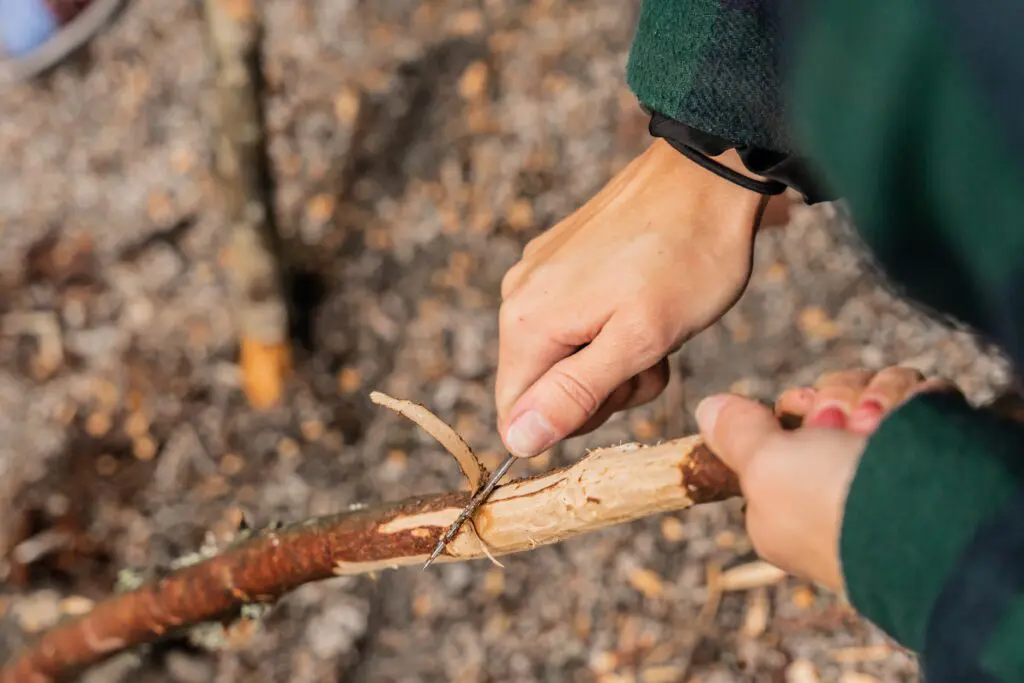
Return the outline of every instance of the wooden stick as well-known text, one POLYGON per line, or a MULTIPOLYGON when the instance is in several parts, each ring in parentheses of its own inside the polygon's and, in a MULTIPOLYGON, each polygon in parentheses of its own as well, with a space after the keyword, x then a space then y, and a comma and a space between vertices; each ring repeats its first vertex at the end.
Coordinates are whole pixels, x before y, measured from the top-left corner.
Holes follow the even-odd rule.
MULTIPOLYGON (((209 559, 97 604, 90 613, 54 627, 0 672, 0 683, 42 683, 81 669, 126 648, 155 639, 170 631, 228 616, 249 602, 268 602, 301 585, 336 575, 350 575, 421 564, 468 500, 470 494, 450 492, 311 520, 277 530, 264 530, 209 559)), ((646 447, 633 444, 597 450, 570 467, 500 486, 479 512, 473 525, 465 525, 438 561, 449 562, 481 558, 488 554, 506 555, 558 542, 592 531, 656 514, 740 495, 734 474, 695 436, 646 447)))
POLYGON ((269 408, 279 400, 290 365, 290 344, 288 336, 288 307, 284 293, 284 280, 273 252, 276 239, 260 92, 259 39, 262 27, 253 0, 205 0, 204 4, 215 75, 216 120, 214 127, 214 153, 218 192, 230 230, 230 251, 227 272, 233 311, 240 337, 243 386, 250 404, 259 409, 269 408))

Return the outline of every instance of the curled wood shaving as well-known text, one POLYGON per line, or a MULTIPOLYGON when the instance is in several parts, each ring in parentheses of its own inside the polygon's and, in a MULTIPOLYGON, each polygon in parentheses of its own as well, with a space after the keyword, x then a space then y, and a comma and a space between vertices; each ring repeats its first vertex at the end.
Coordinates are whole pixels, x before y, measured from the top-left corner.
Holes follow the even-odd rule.
POLYGON ((506 567, 493 555, 489 545, 483 538, 472 519, 468 519, 469 525, 481 547, 484 554, 491 562, 493 564, 503 569, 506 567))
POLYGON ((376 404, 386 407, 408 418, 438 441, 453 457, 468 480, 472 490, 477 490, 488 473, 461 436, 451 427, 423 406, 407 400, 396 399, 380 392, 375 391, 370 394, 371 400, 376 404))

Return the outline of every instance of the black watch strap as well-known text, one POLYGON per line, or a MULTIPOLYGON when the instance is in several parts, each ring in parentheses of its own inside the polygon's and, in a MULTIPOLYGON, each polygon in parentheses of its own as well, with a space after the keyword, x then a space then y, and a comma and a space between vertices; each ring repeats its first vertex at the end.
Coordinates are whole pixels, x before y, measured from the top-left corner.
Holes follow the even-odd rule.
POLYGON ((818 179, 806 159, 794 154, 773 151, 736 143, 721 137, 698 130, 657 112, 650 112, 649 132, 654 137, 663 139, 675 149, 708 170, 736 184, 761 194, 776 195, 790 188, 800 192, 806 202, 810 204, 836 199, 818 179), (712 158, 730 149, 735 149, 748 170, 768 180, 762 182, 731 169, 712 158))

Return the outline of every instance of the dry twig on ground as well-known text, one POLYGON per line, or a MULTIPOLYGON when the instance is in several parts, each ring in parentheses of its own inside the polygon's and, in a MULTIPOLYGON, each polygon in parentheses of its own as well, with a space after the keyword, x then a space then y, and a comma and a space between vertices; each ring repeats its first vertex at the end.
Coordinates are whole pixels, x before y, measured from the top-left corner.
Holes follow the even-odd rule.
POLYGON ((288 334, 288 309, 284 294, 284 281, 272 249, 276 236, 273 215, 260 93, 259 41, 261 22, 252 0, 204 0, 211 52, 215 66, 216 122, 214 129, 214 151, 218 190, 230 229, 230 255, 227 269, 231 296, 239 334, 244 389, 250 404, 259 409, 270 407, 279 400, 290 366, 290 348, 288 334))

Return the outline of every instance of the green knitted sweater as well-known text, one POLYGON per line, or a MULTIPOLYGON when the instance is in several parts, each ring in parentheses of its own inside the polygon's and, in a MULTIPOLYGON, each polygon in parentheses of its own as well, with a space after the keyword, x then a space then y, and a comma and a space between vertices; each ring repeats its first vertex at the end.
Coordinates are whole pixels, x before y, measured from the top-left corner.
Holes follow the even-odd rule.
MULTIPOLYGON (((1024 357, 1024 42, 1015 35, 1024 24, 1024 3, 973 2, 969 0, 827 0, 644 0, 626 78, 644 107, 694 128, 743 145, 809 158, 830 190, 848 199, 864 239, 880 265, 909 298, 968 325, 999 344, 1019 367, 1024 357)), ((840 556, 853 605, 905 645, 919 652, 928 681, 1024 681, 1024 427, 951 397, 918 397, 891 415, 871 438, 846 502, 840 556)))

